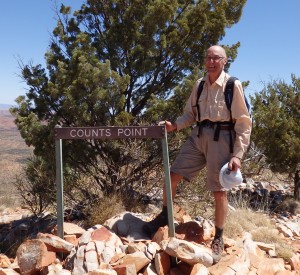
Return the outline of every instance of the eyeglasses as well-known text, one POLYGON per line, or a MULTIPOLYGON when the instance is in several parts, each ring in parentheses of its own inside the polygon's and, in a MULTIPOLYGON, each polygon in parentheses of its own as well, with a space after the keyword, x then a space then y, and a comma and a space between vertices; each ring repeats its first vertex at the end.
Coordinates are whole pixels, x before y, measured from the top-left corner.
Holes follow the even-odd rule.
POLYGON ((219 61, 225 57, 217 56, 208 56, 204 59, 206 59, 206 61, 210 61, 211 60, 215 61, 219 61))

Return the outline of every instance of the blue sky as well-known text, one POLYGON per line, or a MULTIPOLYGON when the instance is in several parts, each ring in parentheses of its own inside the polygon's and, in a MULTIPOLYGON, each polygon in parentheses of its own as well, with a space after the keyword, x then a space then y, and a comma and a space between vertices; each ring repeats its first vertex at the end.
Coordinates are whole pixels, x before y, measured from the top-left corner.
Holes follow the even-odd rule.
MULTIPOLYGON (((300 6, 300 0, 248 0, 240 21, 231 28, 226 31, 226 35, 220 43, 231 44, 241 41, 237 59, 231 66, 229 73, 237 77, 242 81, 250 80, 250 84, 246 91, 247 95, 261 91, 263 84, 275 80, 283 80, 290 83, 292 73, 300 78, 300 55, 299 51, 300 37, 300 18, 299 14, 300 6)), ((20 71, 18 67, 18 60, 22 60, 23 63, 44 64, 44 56, 50 41, 50 35, 56 24, 54 6, 55 0, 10 0, 1 2, 2 13, 0 19, 0 32, 1 36, 0 51, 0 104, 14 104, 17 97, 26 93, 26 86, 18 75, 20 71)), ((58 4, 62 2, 77 9, 83 1, 79 0, 57 0, 58 4)))

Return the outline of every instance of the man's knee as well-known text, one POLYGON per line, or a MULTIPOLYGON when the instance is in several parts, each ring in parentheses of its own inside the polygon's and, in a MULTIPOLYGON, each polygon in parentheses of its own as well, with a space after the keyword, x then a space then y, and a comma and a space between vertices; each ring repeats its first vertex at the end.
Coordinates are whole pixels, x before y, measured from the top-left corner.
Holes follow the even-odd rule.
POLYGON ((170 172, 171 182, 172 184, 176 184, 176 185, 180 182, 183 177, 180 175, 173 172, 170 172))

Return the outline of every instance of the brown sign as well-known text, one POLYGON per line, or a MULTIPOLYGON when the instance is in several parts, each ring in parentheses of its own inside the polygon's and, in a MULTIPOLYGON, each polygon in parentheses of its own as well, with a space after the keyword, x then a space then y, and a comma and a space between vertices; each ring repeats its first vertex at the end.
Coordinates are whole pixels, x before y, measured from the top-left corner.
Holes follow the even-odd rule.
POLYGON ((160 138, 164 137, 165 133, 165 126, 124 126, 120 127, 114 126, 106 127, 55 127, 54 131, 55 135, 55 139, 115 139, 138 138, 160 138))

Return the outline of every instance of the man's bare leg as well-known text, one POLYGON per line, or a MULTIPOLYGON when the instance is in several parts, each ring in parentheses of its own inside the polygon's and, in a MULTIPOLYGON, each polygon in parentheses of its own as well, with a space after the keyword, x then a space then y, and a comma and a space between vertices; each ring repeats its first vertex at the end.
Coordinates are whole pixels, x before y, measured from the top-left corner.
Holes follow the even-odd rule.
POLYGON ((211 246, 212 250, 212 254, 214 263, 217 263, 221 258, 224 248, 224 244, 222 236, 223 236, 223 230, 225 223, 226 218, 228 211, 228 205, 227 194, 228 193, 224 192, 219 191, 221 192, 214 192, 215 206, 215 230, 216 230, 214 239, 211 246))
POLYGON ((225 224, 225 222, 228 212, 228 206, 227 193, 223 191, 219 191, 221 192, 214 192, 215 208, 215 226, 218 228, 223 229, 225 224))
MULTIPOLYGON (((171 186, 172 198, 173 200, 176 195, 176 193, 177 187, 179 183, 182 179, 183 177, 181 175, 171 172, 170 174, 171 186)), ((167 206, 166 188, 166 187, 164 184, 163 195, 163 206, 167 206)))

